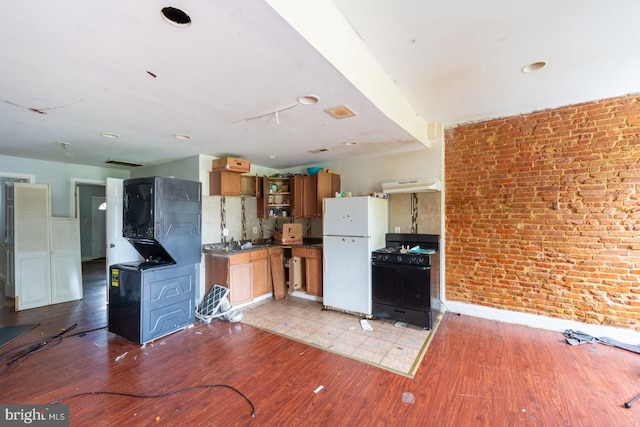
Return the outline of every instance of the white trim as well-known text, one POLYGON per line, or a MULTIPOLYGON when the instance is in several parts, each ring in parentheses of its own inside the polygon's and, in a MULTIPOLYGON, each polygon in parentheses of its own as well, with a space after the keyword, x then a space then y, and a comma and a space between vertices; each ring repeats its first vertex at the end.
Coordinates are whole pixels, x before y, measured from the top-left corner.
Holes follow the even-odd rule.
POLYGON ((82 184, 87 185, 91 185, 104 186, 106 191, 106 180, 81 178, 70 178, 70 209, 71 217, 78 218, 78 205, 79 203, 77 191, 77 186, 82 184))
POLYGON ((35 183, 35 175, 31 174, 12 173, 10 172, 0 172, 0 178, 7 178, 24 179, 28 181, 28 183, 35 183))
POLYGON ((627 344, 640 345, 640 332, 630 329, 626 329, 607 326, 597 325, 562 319, 553 318, 534 314, 517 312, 487 307, 471 304, 453 301, 445 301, 444 305, 447 310, 453 313, 472 316, 487 319, 499 321, 512 324, 524 325, 536 328, 562 332, 568 329, 585 333, 595 337, 607 337, 627 344))

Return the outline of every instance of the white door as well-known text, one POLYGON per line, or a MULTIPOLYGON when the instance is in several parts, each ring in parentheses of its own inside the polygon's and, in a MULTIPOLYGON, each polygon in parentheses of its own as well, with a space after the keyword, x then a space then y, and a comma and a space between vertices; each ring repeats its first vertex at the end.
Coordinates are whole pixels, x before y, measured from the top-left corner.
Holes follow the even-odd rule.
MULTIPOLYGON (((142 258, 132 245, 122 236, 123 220, 123 179, 111 178, 107 178, 106 193, 107 208, 106 219, 106 263, 107 287, 111 282, 109 275, 109 266, 124 262, 142 260, 142 258)), ((107 291, 107 299, 109 293, 107 291)))
POLYGON ((51 298, 53 304, 82 299, 83 293, 79 218, 67 218, 55 217, 51 219, 51 258, 52 274, 51 298))
POLYGON ((23 310, 51 304, 50 224, 51 216, 49 184, 38 184, 14 183, 14 230, 15 266, 15 310, 23 310))
POLYGON ((323 236, 323 305, 340 310, 367 315, 371 315, 372 310, 371 293, 371 255, 369 238, 341 236, 323 236))

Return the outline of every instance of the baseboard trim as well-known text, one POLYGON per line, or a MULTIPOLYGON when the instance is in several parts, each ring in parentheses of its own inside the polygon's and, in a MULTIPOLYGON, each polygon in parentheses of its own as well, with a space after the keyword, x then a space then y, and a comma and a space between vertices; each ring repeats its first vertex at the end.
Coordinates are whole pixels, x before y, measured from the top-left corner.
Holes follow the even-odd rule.
POLYGON ((554 318, 546 316, 511 311, 453 301, 444 301, 444 306, 446 310, 453 313, 466 315, 513 324, 523 325, 541 329, 563 332, 568 329, 585 333, 595 337, 607 337, 627 344, 640 345, 640 332, 634 330, 614 327, 589 324, 575 321, 554 318))

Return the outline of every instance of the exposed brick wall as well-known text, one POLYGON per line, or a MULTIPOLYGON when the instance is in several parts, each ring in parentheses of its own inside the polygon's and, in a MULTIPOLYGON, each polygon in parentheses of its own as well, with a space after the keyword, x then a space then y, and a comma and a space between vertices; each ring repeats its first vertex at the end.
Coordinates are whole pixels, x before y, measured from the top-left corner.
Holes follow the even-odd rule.
POLYGON ((524 115, 464 125, 447 130, 445 137, 446 287, 447 299, 503 309, 538 314, 590 323, 640 329, 640 96, 627 96, 524 115))

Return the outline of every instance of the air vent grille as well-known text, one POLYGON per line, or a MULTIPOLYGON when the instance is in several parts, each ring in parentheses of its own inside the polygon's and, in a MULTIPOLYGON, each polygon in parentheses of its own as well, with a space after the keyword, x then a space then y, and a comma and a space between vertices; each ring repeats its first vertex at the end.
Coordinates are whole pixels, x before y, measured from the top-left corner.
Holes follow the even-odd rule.
POLYGON ((323 148, 319 149, 311 150, 308 152, 315 154, 324 152, 328 152, 331 151, 331 148, 323 148))
POLYGON ((326 112, 336 119, 343 119, 349 117, 355 116, 356 114, 346 106, 345 105, 341 105, 324 110, 326 112))

